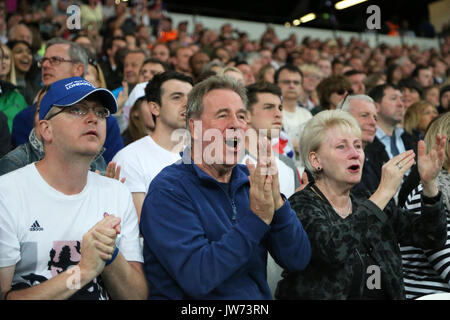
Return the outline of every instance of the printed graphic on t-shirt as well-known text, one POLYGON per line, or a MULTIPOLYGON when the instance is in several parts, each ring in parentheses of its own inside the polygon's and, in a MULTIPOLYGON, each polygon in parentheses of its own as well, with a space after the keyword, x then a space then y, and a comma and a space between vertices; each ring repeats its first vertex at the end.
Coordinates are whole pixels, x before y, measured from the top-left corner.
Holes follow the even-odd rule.
MULTIPOLYGON (((48 269, 51 273, 52 277, 54 277, 71 267, 77 265, 81 258, 81 242, 76 240, 72 241, 53 241, 53 247, 49 253, 48 269)), ((104 288, 100 277, 98 277, 76 292, 70 299, 75 300, 100 300, 109 299, 104 288)), ((21 277, 26 281, 23 283, 19 283, 14 286, 16 289, 25 288, 40 284, 48 279, 43 276, 32 273, 21 277)))

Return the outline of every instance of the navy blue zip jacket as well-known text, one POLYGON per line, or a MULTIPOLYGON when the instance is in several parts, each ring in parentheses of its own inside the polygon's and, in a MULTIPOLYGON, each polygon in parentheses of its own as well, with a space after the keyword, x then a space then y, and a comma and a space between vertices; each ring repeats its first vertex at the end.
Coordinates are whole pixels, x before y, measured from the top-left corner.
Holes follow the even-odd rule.
POLYGON ((219 182, 193 164, 184 163, 180 161, 164 169, 152 181, 143 205, 140 224, 141 232, 144 238, 144 267, 149 286, 149 299, 272 299, 266 276, 267 251, 269 251, 276 262, 286 270, 303 270, 309 262, 311 255, 310 243, 301 223, 287 201, 275 214, 272 222, 269 226, 250 210, 248 170, 245 165, 237 165, 233 168, 229 194, 219 182))

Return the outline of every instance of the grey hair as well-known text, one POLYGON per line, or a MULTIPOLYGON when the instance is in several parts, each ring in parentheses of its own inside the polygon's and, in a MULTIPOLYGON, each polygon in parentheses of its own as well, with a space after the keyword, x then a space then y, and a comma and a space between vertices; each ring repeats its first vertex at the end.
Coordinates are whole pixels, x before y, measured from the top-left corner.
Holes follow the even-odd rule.
POLYGON ((65 44, 69 45, 69 50, 68 54, 71 60, 76 63, 82 63, 84 66, 84 71, 82 76, 83 78, 86 74, 88 67, 88 55, 85 49, 80 45, 74 42, 63 39, 64 38, 56 37, 58 38, 53 38, 50 40, 46 42, 46 48, 48 48, 53 45, 61 44, 65 44))
POLYGON ((370 103, 374 103, 374 101, 370 96, 362 94, 357 94, 359 95, 350 95, 345 99, 344 99, 338 104, 337 109, 341 109, 344 111, 350 112, 351 108, 351 102, 355 100, 360 100, 365 101, 370 103))
POLYGON ((225 64, 223 62, 216 60, 212 60, 204 65, 202 69, 202 72, 206 72, 211 70, 212 68, 217 66, 223 68, 225 67, 225 64))
POLYGON ((22 23, 18 23, 11 28, 8 33, 8 39, 13 39, 13 36, 16 29, 21 26, 25 27, 29 30, 31 35, 31 39, 33 40, 33 34, 31 30, 26 24, 22 23))
POLYGON ((216 75, 208 78, 195 85, 192 90, 189 94, 188 97, 186 115, 186 126, 189 130, 189 120, 194 117, 199 118, 203 111, 203 99, 205 95, 211 91, 218 89, 227 89, 236 92, 240 97, 244 105, 244 108, 247 108, 248 101, 247 96, 246 89, 243 84, 240 83, 233 78, 228 76, 222 76, 216 75))

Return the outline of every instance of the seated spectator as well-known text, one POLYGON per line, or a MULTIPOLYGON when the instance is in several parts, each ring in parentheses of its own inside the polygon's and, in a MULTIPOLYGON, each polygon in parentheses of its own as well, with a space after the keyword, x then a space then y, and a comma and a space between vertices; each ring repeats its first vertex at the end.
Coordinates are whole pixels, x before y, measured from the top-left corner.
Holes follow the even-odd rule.
POLYGON ((195 82, 196 80, 202 72, 204 65, 208 63, 211 60, 209 56, 206 52, 202 51, 199 51, 195 53, 189 58, 189 64, 192 71, 192 75, 195 82))
POLYGON ((317 94, 317 87, 320 82, 324 77, 322 72, 317 66, 305 64, 299 67, 302 72, 303 76, 303 80, 302 85, 304 93, 301 98, 301 104, 309 110, 311 110, 315 107, 319 105, 319 102, 317 94))
POLYGON ((170 55, 170 50, 166 43, 156 43, 153 47, 151 53, 151 57, 155 59, 157 59, 167 64, 169 63, 170 55))
POLYGON ((423 139, 428 126, 431 122, 434 119, 438 116, 438 112, 436 108, 432 104, 424 100, 420 100, 422 101, 417 102, 410 106, 406 111, 404 118, 403 126, 406 132, 410 134, 418 141, 423 139))
POLYGON ((294 194, 289 200, 299 219, 304 225, 311 242, 312 252, 311 263, 302 271, 285 271, 277 289, 276 299, 405 299, 401 259, 398 247, 399 242, 414 244, 423 248, 432 249, 443 247, 446 237, 446 217, 443 209, 442 194, 438 191, 435 180, 440 171, 443 161, 443 153, 446 137, 436 137, 436 142, 431 153, 425 154, 423 141, 420 147, 418 161, 424 189, 422 212, 419 216, 395 206, 391 200, 397 191, 407 170, 414 164, 414 152, 408 151, 393 158, 383 166, 383 177, 375 193, 368 199, 368 195, 358 195, 350 192, 353 186, 360 181, 364 156, 362 148, 361 131, 356 120, 346 112, 339 110, 327 110, 316 115, 306 125, 301 140, 302 158, 308 169, 314 176, 315 182, 310 184, 303 190, 294 194), (372 281, 375 272, 377 281, 372 281))
POLYGON ((255 81, 259 83, 261 82, 265 82, 274 83, 275 68, 269 63, 270 64, 265 64, 258 72, 255 78, 255 81))
POLYGON ((423 88, 423 99, 431 103, 434 107, 438 108, 440 103, 439 102, 439 86, 437 85, 433 85, 428 87, 423 88))
POLYGON ((241 71, 244 77, 244 82, 246 86, 250 85, 255 83, 255 78, 250 66, 249 65, 247 62, 243 61, 238 61, 235 66, 235 67, 241 71))
POLYGON ((4 291, 2 295, 4 300, 23 299, 53 300, 58 299, 143 299, 147 298, 148 290, 142 270, 142 255, 137 218, 130 194, 120 182, 89 171, 90 164, 102 147, 106 134, 106 118, 118 108, 112 93, 105 89, 96 89, 87 81, 79 77, 72 77, 54 82, 40 102, 39 119, 39 131, 42 138, 45 154, 43 159, 1 177, 0 188, 0 258, 0 285, 4 291), (75 270, 80 276, 78 280, 73 279, 75 270))
POLYGON ((124 132, 122 136, 125 146, 148 135, 155 128, 155 123, 149 106, 144 95, 136 100, 133 106, 130 111, 130 116, 128 128, 124 132))
POLYGON ((411 77, 419 83, 422 88, 430 86, 434 84, 432 69, 431 68, 427 66, 423 66, 419 65, 414 70, 411 76, 411 77))
POLYGON ((16 79, 15 67, 14 66, 12 54, 10 49, 7 45, 3 44, 0 44, 0 46, 1 52, 0 52, 2 59, 0 59, 2 63, 2 65, 0 69, 0 80, 3 80, 9 82, 14 85, 16 85, 17 84, 16 79))
POLYGON ((385 74, 381 72, 376 72, 378 73, 373 73, 368 76, 365 81, 366 91, 367 92, 368 92, 373 88, 378 85, 381 85, 386 83, 386 76, 385 74))
POLYGON ((95 88, 106 88, 106 82, 103 73, 96 60, 92 59, 89 59, 87 71, 85 77, 86 80, 93 84, 95 88))
POLYGON ((398 86, 403 95, 403 97, 406 110, 407 109, 413 104, 421 100, 422 94, 423 94, 423 90, 420 84, 415 80, 411 78, 407 78, 400 81, 398 86))
POLYGON ((438 108, 439 113, 441 114, 449 111, 450 109, 450 85, 448 85, 441 88, 440 92, 440 96, 439 98, 440 104, 438 108))
POLYGON ((150 286, 150 299, 272 299, 266 276, 267 256, 268 252, 274 257, 275 261, 289 271, 302 270, 308 264, 311 253, 307 236, 300 222, 280 194, 276 164, 270 152, 270 143, 266 140, 259 142, 260 149, 269 150, 269 154, 259 157, 256 167, 247 161, 247 166, 238 164, 244 141, 242 140, 246 126, 245 115, 246 94, 243 86, 229 77, 213 76, 195 86, 189 97, 186 119, 192 138, 192 146, 184 150, 182 161, 166 167, 151 183, 143 208, 140 226, 144 239, 144 255, 146 276, 150 286), (225 137, 225 131, 232 131, 235 139, 219 139, 221 151, 214 156, 204 150, 211 147, 213 142, 207 138, 211 128, 217 130, 225 137), (199 122, 203 128, 201 136, 193 133, 199 122), (273 170, 271 175, 263 182, 269 170, 273 170), (270 158, 271 166, 266 165, 270 158))
POLYGON ((208 63, 204 65, 202 72, 203 73, 210 71, 212 71, 216 73, 217 74, 219 74, 222 69, 225 68, 225 63, 224 65, 221 61, 213 60, 208 63))
POLYGON ((178 139, 174 138, 173 134, 181 133, 175 131, 186 127, 185 117, 187 97, 192 88, 192 79, 184 74, 172 71, 168 71, 157 75, 149 82, 145 88, 145 96, 155 120, 155 125, 154 130, 144 137, 130 144, 117 153, 113 161, 122 167, 121 175, 126 178, 125 184, 132 193, 133 199, 138 216, 140 217, 141 209, 150 183, 159 173, 164 168, 180 159, 180 152, 184 146, 179 140, 180 136, 176 136, 178 139))
MULTIPOLYGON (((38 64, 42 70, 41 78, 43 85, 49 85, 55 81, 74 76, 84 76, 88 67, 88 56, 85 50, 76 43, 59 38, 53 38, 47 42, 44 57, 38 64), (65 64, 69 62, 69 67, 65 64), (65 60, 70 60, 70 62, 64 61, 65 60)), ((33 127, 35 110, 35 106, 30 106, 19 113, 18 113, 14 120, 12 136, 12 141, 13 147, 28 142, 30 133, 33 127)), ((108 164, 117 151, 124 147, 117 121, 114 117, 108 117, 106 121, 107 127, 107 134, 105 142, 105 152, 102 154, 108 164)))
POLYGON ((318 84, 317 89, 320 105, 312 109, 311 113, 314 115, 324 110, 331 110, 336 109, 339 102, 343 100, 345 96, 351 92, 351 86, 349 81, 346 77, 342 76, 333 76, 323 80, 318 84))
POLYGON ((233 78, 237 81, 244 85, 245 85, 244 75, 243 74, 239 69, 235 67, 227 66, 219 72, 219 75, 225 75, 233 78))
POLYGON ((8 125, 10 132, 12 132, 13 122, 14 119, 19 112, 26 108, 27 104, 24 98, 20 93, 17 88, 17 87, 10 83, 0 79, 0 109, 7 117, 8 121, 8 125))
POLYGON ((150 81, 156 74, 162 73, 168 70, 168 66, 166 64, 159 60, 154 58, 149 58, 145 60, 144 61, 139 71, 139 76, 138 81, 139 83, 146 82, 150 81))
MULTIPOLYGON (((389 83, 396 85, 400 84, 399 83, 403 78, 402 68, 397 64, 393 63, 388 68, 386 73, 387 79, 386 77, 386 82, 389 83)), ((369 89, 368 92, 370 91, 369 89)))
MULTIPOLYGON (((5 155, 11 150, 11 136, 7 121, 7 117, 4 113, 0 111, 0 159, 5 155)), ((1 162, 0 164, 0 172, 1 170, 1 162)))
MULTIPOLYGON (((2 175, 23 167, 31 163, 41 160, 45 154, 39 127, 39 115, 40 103, 45 93, 49 90, 49 86, 45 86, 37 93, 36 100, 34 103, 34 109, 35 111, 33 121, 33 128, 30 133, 28 141, 16 147, 10 152, 0 159, 0 175, 2 175)), ((104 147, 91 163, 90 170, 94 172, 98 170, 101 174, 105 174, 106 170, 106 163, 102 155, 104 151, 104 147)))
POLYGON ((353 94, 365 94, 366 92, 366 88, 365 83, 367 76, 363 71, 355 70, 354 69, 348 71, 344 73, 344 76, 347 77, 350 82, 350 84, 353 94))
MULTIPOLYGON (((402 255, 404 281, 406 294, 406 299, 414 299, 428 294, 450 292, 450 274, 449 270, 450 266, 450 241, 447 236, 445 246, 436 250, 426 250, 406 244, 402 243, 400 248, 402 255)), ((443 165, 436 179, 436 184, 438 189, 441 193, 447 218, 447 229, 450 228, 449 222, 450 210, 450 143, 445 143, 444 161, 443 165)), ((436 134, 450 136, 450 113, 446 113, 432 122, 425 136, 426 150, 428 154, 434 147, 436 134)), ((423 185, 419 184, 409 195, 405 204, 405 208, 419 215, 423 204, 423 185)), ((418 178, 417 183, 421 182, 418 178)))

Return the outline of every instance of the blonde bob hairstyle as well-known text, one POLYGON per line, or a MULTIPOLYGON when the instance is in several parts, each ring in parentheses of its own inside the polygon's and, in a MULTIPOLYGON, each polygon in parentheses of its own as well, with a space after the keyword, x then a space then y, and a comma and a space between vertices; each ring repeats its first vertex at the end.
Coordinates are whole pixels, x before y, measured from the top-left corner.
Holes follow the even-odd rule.
POLYGON ((404 117, 404 121, 403 126, 405 130, 406 131, 410 134, 413 134, 413 130, 415 130, 419 131, 419 124, 421 119, 424 112, 429 106, 437 110, 431 103, 425 100, 421 100, 413 104, 407 109, 404 117))
POLYGON ((310 153, 318 150, 326 138, 326 130, 336 128, 341 130, 345 133, 349 133, 353 134, 362 140, 362 135, 360 127, 357 121, 350 113, 340 110, 325 110, 318 113, 311 119, 307 122, 303 130, 300 140, 300 156, 307 170, 316 178, 319 173, 311 164, 309 158, 310 153))
POLYGON ((443 166, 446 170, 450 170, 450 160, 449 156, 450 150, 450 145, 449 141, 450 133, 450 112, 446 112, 433 120, 430 124, 425 135, 424 140, 426 147, 426 153, 429 153, 435 144, 436 142, 436 135, 438 132, 441 136, 444 135, 448 136, 445 145, 444 162, 443 166))

